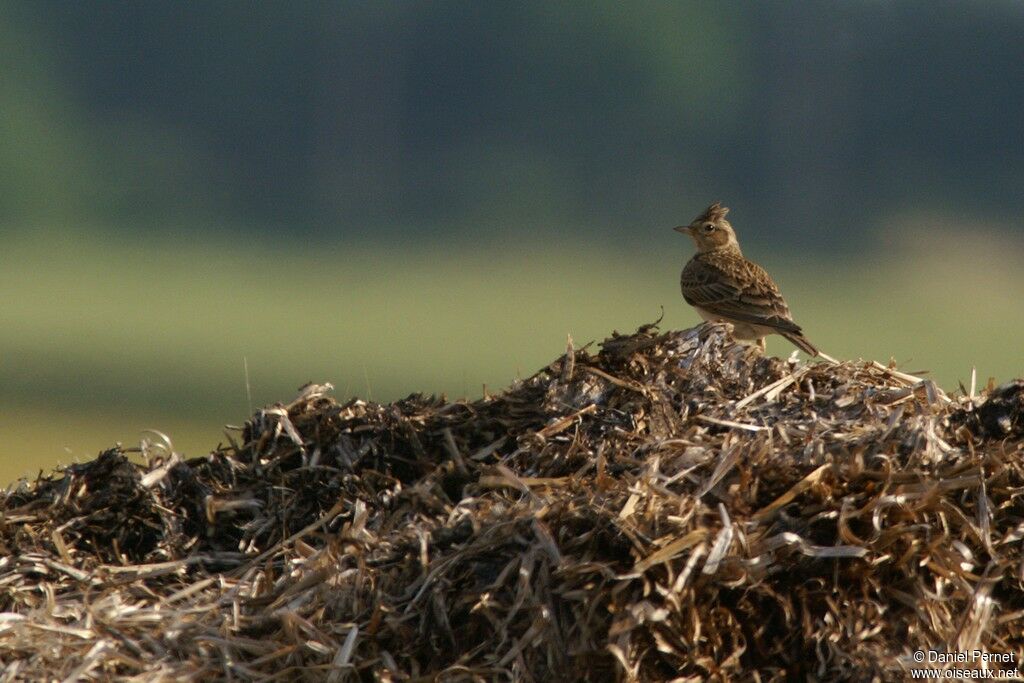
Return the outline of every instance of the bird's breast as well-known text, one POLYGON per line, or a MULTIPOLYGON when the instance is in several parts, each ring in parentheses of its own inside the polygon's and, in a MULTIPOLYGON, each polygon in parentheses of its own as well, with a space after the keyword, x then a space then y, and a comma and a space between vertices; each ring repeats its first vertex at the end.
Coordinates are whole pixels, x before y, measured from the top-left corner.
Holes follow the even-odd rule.
POLYGON ((688 300, 688 303, 696 310, 703 320, 708 321, 722 320, 722 318, 709 311, 705 309, 695 305, 688 300))

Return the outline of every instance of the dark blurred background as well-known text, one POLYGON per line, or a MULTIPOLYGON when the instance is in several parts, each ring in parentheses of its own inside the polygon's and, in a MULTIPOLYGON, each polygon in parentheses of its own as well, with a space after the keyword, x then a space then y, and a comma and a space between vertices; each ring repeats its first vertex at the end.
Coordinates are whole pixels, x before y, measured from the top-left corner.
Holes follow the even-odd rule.
MULTIPOLYGON (((677 294, 678 271, 693 249, 669 229, 718 199, 728 204, 746 253, 772 271, 809 337, 835 357, 894 359, 909 371, 929 371, 949 391, 968 384, 975 365, 981 382, 1024 374, 1017 341, 1024 332, 1024 193, 1024 5, 1014 2, 678 3, 39 2, 0 2, 0 292, 0 471, 7 480, 36 468, 88 457, 117 440, 137 444, 142 428, 160 429, 190 456, 217 444, 223 422, 242 422, 253 407, 287 398, 306 380, 332 381, 339 395, 392 399, 415 390, 474 396, 529 374, 562 352, 568 332, 580 343, 656 319, 665 308, 664 327, 687 327, 698 320, 677 294)), ((790 345, 772 339, 769 351, 789 355, 790 345)))

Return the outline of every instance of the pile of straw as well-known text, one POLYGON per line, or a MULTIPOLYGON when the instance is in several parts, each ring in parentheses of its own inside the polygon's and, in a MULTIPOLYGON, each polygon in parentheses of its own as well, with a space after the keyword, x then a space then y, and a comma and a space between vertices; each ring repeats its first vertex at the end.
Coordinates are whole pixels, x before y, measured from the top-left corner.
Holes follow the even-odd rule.
POLYGON ((551 365, 499 395, 467 403, 415 395, 389 405, 330 399, 327 386, 308 385, 294 402, 258 411, 233 442, 202 458, 188 460, 150 443, 143 450, 147 465, 136 465, 119 449, 3 493, 0 504, 0 658, 3 680, 179 680, 479 681, 859 680, 903 678, 918 649, 1024 654, 1024 382, 950 399, 932 383, 872 362, 787 362, 729 342, 726 326, 705 325, 690 331, 660 333, 652 326, 607 339, 596 354, 571 348, 551 365))

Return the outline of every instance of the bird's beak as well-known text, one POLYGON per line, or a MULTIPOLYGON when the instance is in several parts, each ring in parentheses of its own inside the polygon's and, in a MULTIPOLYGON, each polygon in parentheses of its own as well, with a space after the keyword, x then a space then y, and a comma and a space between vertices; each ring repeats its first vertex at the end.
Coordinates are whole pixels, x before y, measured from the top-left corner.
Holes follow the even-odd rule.
POLYGON ((689 226, 678 226, 673 229, 680 233, 692 236, 692 228, 689 226))

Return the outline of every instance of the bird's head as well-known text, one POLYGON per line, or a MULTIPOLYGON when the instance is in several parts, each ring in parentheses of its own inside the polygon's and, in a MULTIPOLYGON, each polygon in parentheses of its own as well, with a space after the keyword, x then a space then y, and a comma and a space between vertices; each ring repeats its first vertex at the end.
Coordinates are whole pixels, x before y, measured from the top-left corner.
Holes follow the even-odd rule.
POLYGON ((715 202, 703 212, 688 225, 674 228, 678 232, 689 235, 697 245, 699 253, 723 248, 734 247, 738 249, 738 244, 735 233, 731 225, 726 219, 729 209, 722 206, 720 202, 715 202))

